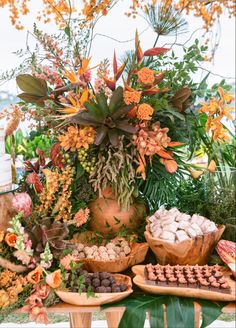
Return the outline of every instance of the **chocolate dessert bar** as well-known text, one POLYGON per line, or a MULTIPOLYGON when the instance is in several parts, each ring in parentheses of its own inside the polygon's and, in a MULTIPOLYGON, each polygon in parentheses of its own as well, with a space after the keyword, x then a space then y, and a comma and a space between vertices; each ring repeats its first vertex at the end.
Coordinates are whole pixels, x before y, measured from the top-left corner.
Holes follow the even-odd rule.
POLYGON ((155 265, 149 264, 146 265, 144 270, 145 274, 146 283, 152 285, 170 287, 193 288, 198 288, 203 290, 207 290, 217 292, 226 293, 230 293, 230 287, 219 265, 210 266, 206 265, 202 266, 197 265, 193 266, 185 265, 187 266, 182 266, 178 265, 174 266, 168 265, 163 266, 159 264, 155 265))

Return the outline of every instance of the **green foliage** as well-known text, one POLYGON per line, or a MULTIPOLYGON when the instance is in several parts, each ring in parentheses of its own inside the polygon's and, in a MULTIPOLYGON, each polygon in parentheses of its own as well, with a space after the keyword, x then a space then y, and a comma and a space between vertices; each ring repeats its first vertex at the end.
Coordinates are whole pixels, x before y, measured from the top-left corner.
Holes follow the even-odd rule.
POLYGON ((135 133, 136 128, 130 124, 129 120, 125 117, 132 107, 133 106, 125 106, 123 99, 123 87, 118 87, 113 93, 109 103, 107 102, 107 98, 104 93, 100 93, 96 95, 95 99, 84 103, 87 111, 83 111, 77 114, 65 121, 66 124, 74 123, 87 126, 92 126, 96 127, 96 135, 94 143, 95 145, 104 147, 110 143, 113 147, 117 147, 119 143, 119 136, 124 135, 128 135, 135 133))
MULTIPOLYGON (((185 327, 192 328, 194 327, 194 300, 190 298, 183 298, 169 295, 165 296, 159 295, 158 296, 139 294, 133 294, 133 295, 117 303, 113 304, 113 306, 125 306, 126 309, 118 327, 121 328, 143 328, 146 317, 146 313, 148 312, 150 316, 150 324, 151 328, 164 327, 164 320, 163 303, 166 307, 168 328, 181 328, 185 327)), ((224 302, 215 303, 208 300, 196 300, 201 306, 202 312, 202 323, 201 328, 205 328, 211 323, 216 320, 221 313, 221 309, 225 306, 224 302)), ((103 305, 101 309, 106 309, 110 305, 103 305)))
POLYGON ((146 6, 145 16, 147 21, 148 21, 153 30, 156 32, 158 36, 162 35, 169 36, 183 33, 187 31, 187 24, 186 20, 182 17, 181 13, 170 6, 167 8, 160 5, 159 6, 149 5, 150 6, 146 6))
POLYGON ((25 136, 21 130, 19 130, 13 135, 15 136, 10 136, 6 138, 6 145, 5 143, 6 151, 7 153, 11 154, 13 149, 16 156, 21 155, 22 155, 24 160, 31 159, 37 157, 36 151, 37 149, 38 148, 44 152, 47 157, 49 154, 50 149, 52 145, 52 140, 47 136, 40 132, 34 132, 32 131, 29 135, 25 136))

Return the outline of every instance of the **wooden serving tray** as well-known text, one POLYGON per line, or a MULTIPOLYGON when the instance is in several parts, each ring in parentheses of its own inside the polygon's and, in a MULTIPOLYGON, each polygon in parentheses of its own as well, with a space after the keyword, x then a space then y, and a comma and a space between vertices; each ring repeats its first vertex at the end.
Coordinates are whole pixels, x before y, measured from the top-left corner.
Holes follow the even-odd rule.
POLYGON ((98 306, 119 301, 127 297, 133 292, 132 287, 132 282, 130 277, 125 275, 117 274, 113 275, 118 283, 121 284, 123 283, 128 285, 128 289, 127 290, 123 292, 113 293, 95 293, 95 297, 87 297, 87 293, 81 293, 81 294, 73 292, 69 292, 61 290, 55 290, 55 292, 60 299, 64 302, 70 304, 80 306, 98 306))
POLYGON ((230 279, 231 271, 223 267, 221 269, 231 288, 231 293, 229 294, 212 291, 204 290, 196 288, 169 287, 150 285, 146 283, 144 275, 144 271, 145 265, 137 265, 133 267, 132 266, 132 270, 136 276, 133 279, 133 281, 139 288, 148 293, 155 294, 173 295, 187 297, 206 299, 214 301, 236 301, 236 281, 230 279))

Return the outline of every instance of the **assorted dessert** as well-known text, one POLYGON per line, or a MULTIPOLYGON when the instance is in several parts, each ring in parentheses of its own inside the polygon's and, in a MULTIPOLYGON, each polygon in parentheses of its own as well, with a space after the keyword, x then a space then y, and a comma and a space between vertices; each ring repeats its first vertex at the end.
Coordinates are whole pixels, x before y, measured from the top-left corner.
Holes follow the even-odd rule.
POLYGON ((172 243, 176 243, 209 233, 216 231, 217 227, 215 223, 200 215, 196 214, 190 215, 185 213, 181 213, 177 208, 172 208, 168 210, 161 206, 152 216, 148 218, 149 223, 148 227, 150 232, 154 238, 162 239, 172 243))
POLYGON ((119 284, 115 277, 115 276, 110 273, 106 272, 102 272, 90 273, 87 271, 80 268, 76 272, 76 279, 74 279, 73 273, 69 273, 67 281, 67 286, 69 286, 69 291, 74 292, 78 292, 78 290, 82 292, 108 293, 117 293, 126 291, 128 289, 128 285, 124 284, 119 284), (82 277, 82 279, 78 278, 82 277))
POLYGON ((79 259, 91 259, 103 261, 108 261, 115 260, 119 258, 124 257, 130 254, 131 253, 131 249, 129 244, 126 240, 122 239, 116 239, 118 238, 111 240, 110 242, 103 246, 99 246, 95 245, 91 246, 87 246, 81 243, 77 244, 76 243, 76 248, 77 249, 73 250, 72 254, 79 259))
POLYGON ((225 293, 230 293, 230 287, 219 265, 210 266, 206 265, 202 266, 197 265, 191 266, 187 265, 183 266, 177 265, 174 266, 166 265, 163 266, 159 264, 155 265, 149 264, 145 266, 145 277, 147 284, 150 284, 158 286, 167 287, 195 288, 211 291, 225 293))

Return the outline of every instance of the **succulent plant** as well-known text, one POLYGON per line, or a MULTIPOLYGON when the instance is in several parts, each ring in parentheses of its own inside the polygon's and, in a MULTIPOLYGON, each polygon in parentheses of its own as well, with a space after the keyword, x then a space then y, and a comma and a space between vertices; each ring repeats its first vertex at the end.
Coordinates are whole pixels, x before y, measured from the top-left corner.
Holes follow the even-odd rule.
POLYGON ((108 100, 104 93, 100 93, 96 95, 94 99, 84 103, 84 105, 87 111, 83 111, 66 120, 64 124, 69 124, 73 123, 88 126, 94 126, 96 129, 96 135, 95 139, 94 144, 98 146, 104 147, 110 143, 114 147, 118 147, 119 137, 123 135, 127 137, 136 132, 136 128, 130 123, 130 119, 127 117, 127 113, 131 110, 133 106, 128 106, 124 104, 123 97, 123 87, 118 87, 112 94, 109 104, 108 100))

